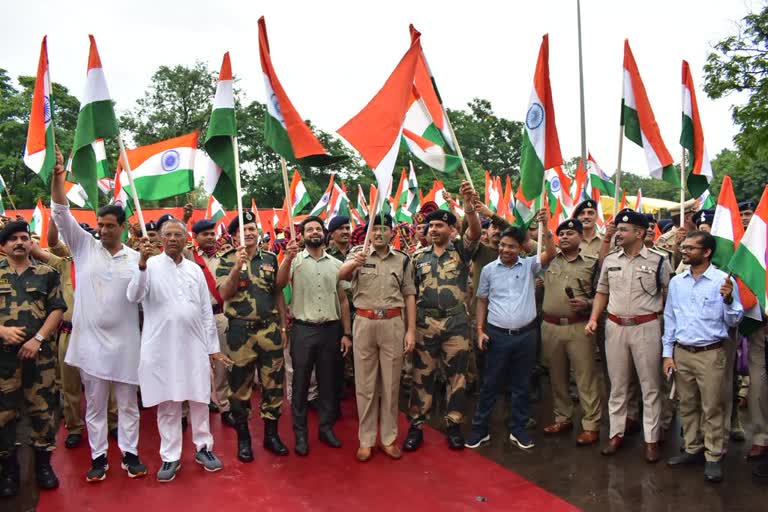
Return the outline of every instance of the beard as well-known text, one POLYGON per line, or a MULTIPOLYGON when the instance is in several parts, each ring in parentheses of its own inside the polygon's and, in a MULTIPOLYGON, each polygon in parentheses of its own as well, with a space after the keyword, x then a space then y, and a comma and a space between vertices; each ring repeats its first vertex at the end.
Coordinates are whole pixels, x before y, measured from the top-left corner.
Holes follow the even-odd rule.
POLYGON ((310 238, 305 238, 304 241, 305 245, 312 248, 318 248, 322 246, 323 244, 323 239, 321 238, 316 239, 310 238))

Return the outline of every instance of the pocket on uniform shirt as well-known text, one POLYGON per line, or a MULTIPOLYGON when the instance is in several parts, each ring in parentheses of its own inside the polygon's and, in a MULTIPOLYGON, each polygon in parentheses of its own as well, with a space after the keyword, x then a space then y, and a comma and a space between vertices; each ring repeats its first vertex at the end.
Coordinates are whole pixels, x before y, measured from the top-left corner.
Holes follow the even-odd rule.
POLYGON ((0 285, 0 311, 7 311, 10 307, 11 302, 11 298, 13 291, 11 285, 7 284, 8 285, 0 285))
POLYGON ((37 287, 30 286, 26 288, 26 293, 31 297, 32 301, 32 305, 38 315, 45 315, 45 305, 47 294, 45 291, 37 287))

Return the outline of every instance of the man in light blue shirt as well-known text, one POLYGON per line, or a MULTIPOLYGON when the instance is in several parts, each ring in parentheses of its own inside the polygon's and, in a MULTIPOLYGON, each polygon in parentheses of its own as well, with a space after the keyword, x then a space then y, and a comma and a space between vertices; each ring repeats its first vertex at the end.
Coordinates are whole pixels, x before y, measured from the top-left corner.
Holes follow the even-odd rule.
POLYGON ((725 409, 722 383, 727 374, 727 362, 725 343, 728 338, 728 328, 737 326, 742 319, 743 311, 735 282, 729 275, 710 264, 716 245, 715 238, 707 232, 695 231, 687 235, 681 246, 682 261, 691 267, 670 281, 664 315, 663 358, 665 374, 673 373, 679 399, 679 410, 684 436, 684 453, 668 460, 670 466, 694 464, 705 462, 705 479, 715 483, 722 480, 722 460, 726 432, 724 427, 725 409))
POLYGON ((530 449, 535 445, 525 430, 529 409, 529 395, 530 375, 536 360, 536 309, 534 279, 537 273, 547 266, 557 253, 552 233, 547 229, 548 215, 544 209, 538 213, 538 220, 547 230, 544 236, 544 252, 537 256, 522 258, 518 255, 526 239, 526 232, 516 228, 508 228, 502 233, 499 244, 499 258, 485 266, 481 273, 477 293, 477 341, 479 350, 486 351, 480 395, 472 423, 472 430, 464 445, 474 449, 490 439, 488 432, 488 422, 503 382, 508 385, 510 411, 508 421, 511 441, 522 449, 530 449))

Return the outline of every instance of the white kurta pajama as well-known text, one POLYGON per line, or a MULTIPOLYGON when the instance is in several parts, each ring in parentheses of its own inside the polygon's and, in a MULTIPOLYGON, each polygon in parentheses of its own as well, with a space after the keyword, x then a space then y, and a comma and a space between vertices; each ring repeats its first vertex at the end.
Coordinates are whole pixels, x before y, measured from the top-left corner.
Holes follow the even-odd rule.
POLYGON ((209 355, 220 351, 219 342, 208 290, 202 271, 195 263, 183 258, 178 265, 166 253, 149 258, 145 272, 136 267, 126 293, 129 301, 143 304, 144 316, 140 360, 138 372, 144 406, 158 405, 158 426, 161 438, 160 456, 165 463, 180 460, 182 435, 181 420, 181 403, 189 400, 191 424, 194 442, 198 451, 204 448, 212 450, 213 439, 210 433, 208 405, 211 394, 211 369, 209 355))
POLYGON ((139 418, 136 390, 138 385, 138 368, 140 345, 139 314, 138 307, 127 300, 126 289, 140 258, 137 252, 125 246, 112 256, 92 235, 81 228, 67 206, 52 202, 52 217, 62 238, 69 247, 75 266, 75 285, 72 330, 64 362, 80 369, 87 402, 86 421, 91 452, 94 459, 107 453, 107 407, 110 385, 114 391, 118 408, 118 444, 122 452, 137 454, 139 418))

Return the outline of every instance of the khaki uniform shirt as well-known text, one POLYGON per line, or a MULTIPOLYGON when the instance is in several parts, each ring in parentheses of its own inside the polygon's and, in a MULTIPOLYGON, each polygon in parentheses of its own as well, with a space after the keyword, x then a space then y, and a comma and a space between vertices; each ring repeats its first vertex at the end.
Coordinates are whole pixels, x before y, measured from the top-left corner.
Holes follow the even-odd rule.
POLYGON ((472 255, 477 251, 479 240, 466 242, 462 238, 449 243, 442 254, 438 256, 434 251, 433 244, 414 253, 413 260, 415 271, 415 280, 418 292, 417 303, 417 308, 449 310, 465 303, 472 255))
POLYGON ((320 258, 316 259, 309 254, 308 250, 304 249, 291 261, 291 274, 292 294, 291 307, 293 316, 299 320, 316 323, 337 320, 341 320, 341 309, 337 293, 339 284, 338 273, 342 263, 324 251, 320 258))
MULTIPOLYGON (((372 247, 365 263, 355 273, 351 281, 351 287, 354 307, 360 309, 378 309, 401 308, 405 307, 404 297, 417 294, 414 282, 414 270, 410 257, 402 251, 391 248, 382 259, 372 247)), ((348 260, 353 259, 353 255, 362 250, 364 246, 359 246, 352 249, 347 257, 348 260)))
POLYGON ((550 263, 544 274, 544 293, 542 310, 546 314, 561 317, 571 317, 577 315, 585 315, 589 313, 588 309, 576 313, 570 308, 569 299, 565 291, 565 287, 571 287, 575 299, 591 299, 593 295, 594 279, 598 270, 598 262, 596 257, 585 255, 582 250, 573 261, 569 261, 561 251, 556 256, 550 263))
POLYGON ((601 234, 596 232, 596 236, 590 240, 583 238, 580 244, 581 254, 597 258, 599 254, 603 238, 601 234))
MULTIPOLYGON (((197 264, 193 255, 193 251, 196 251, 205 262, 207 268, 213 277, 217 278, 217 270, 221 260, 221 253, 218 252, 212 256, 209 256, 204 252, 195 247, 186 249, 183 253, 184 257, 197 264)), ((209 293, 212 306, 218 305, 218 302, 209 289, 209 293)))
POLYGON ((51 256, 47 264, 59 272, 62 292, 67 308, 63 315, 62 320, 66 322, 71 322, 74 308, 74 289, 72 280, 73 260, 68 248, 63 242, 60 241, 56 246, 49 248, 51 256))
POLYGON ((609 313, 619 316, 631 317, 654 313, 662 313, 664 306, 664 296, 672 273, 672 269, 667 258, 661 253, 643 246, 639 254, 631 258, 626 255, 622 249, 615 250, 607 255, 603 261, 597 289, 599 293, 608 294, 609 298, 607 309, 609 313), (657 285, 657 268, 660 273, 658 281, 660 289, 657 285))
MULTIPOLYGON (((274 297, 278 264, 276 254, 259 248, 255 253, 248 264, 245 272, 240 272, 236 293, 230 299, 225 301, 224 312, 227 317, 241 320, 270 322, 278 320, 278 312, 274 297)), ((234 249, 222 255, 216 273, 216 281, 218 288, 226 281, 231 270, 237 261, 237 253, 234 249)))

